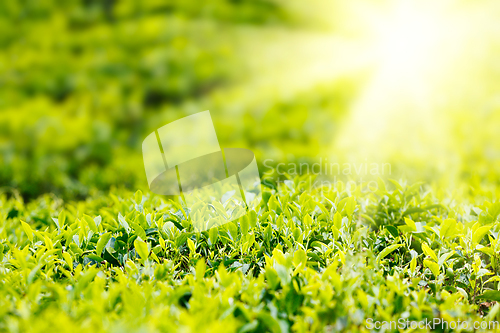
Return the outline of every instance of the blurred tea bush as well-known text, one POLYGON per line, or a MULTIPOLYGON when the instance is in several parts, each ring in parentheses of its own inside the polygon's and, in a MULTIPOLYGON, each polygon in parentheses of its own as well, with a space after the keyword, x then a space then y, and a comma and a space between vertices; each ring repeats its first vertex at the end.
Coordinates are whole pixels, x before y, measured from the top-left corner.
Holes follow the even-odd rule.
MULTIPOLYGON (((363 69, 349 71, 349 58, 361 52, 355 47, 343 58, 341 48, 332 47, 340 39, 331 37, 338 29, 348 50, 353 35, 338 27, 349 18, 345 11, 326 9, 322 0, 306 5, 296 1, 269 0, 153 1, 7 1, 0 3, 0 186, 4 192, 18 191, 28 200, 45 193, 53 193, 64 198, 83 199, 96 190, 106 190, 113 186, 145 189, 146 182, 142 165, 141 142, 154 129, 184 116, 210 109, 221 145, 250 148, 255 152, 261 167, 265 159, 270 166, 282 162, 315 162, 323 154, 339 161, 355 150, 380 153, 383 162, 393 163, 394 177, 402 175, 411 181, 452 179, 476 188, 499 185, 497 177, 500 158, 495 152, 497 148, 498 102, 494 102, 497 71, 491 66, 495 40, 490 35, 470 46, 489 55, 472 70, 466 69, 472 58, 461 59, 461 81, 449 75, 440 84, 431 99, 453 100, 427 119, 403 105, 397 114, 386 113, 384 106, 368 104, 373 115, 358 115, 362 126, 345 127, 343 121, 357 117, 354 105, 362 100, 374 71, 363 69), (386 122, 388 129, 383 132, 384 140, 372 140, 365 134, 379 122, 386 122), (340 136, 352 145, 341 150, 334 144, 340 136)), ((343 7, 335 1, 330 6, 343 7)))
POLYGON ((244 56, 238 46, 241 27, 296 27, 300 25, 299 15, 286 9, 281 2, 268 0, 248 1, 219 0, 207 2, 171 0, 164 1, 3 1, 0 5, 0 83, 0 183, 5 190, 16 189, 26 198, 33 198, 43 193, 52 192, 67 198, 84 198, 93 189, 106 189, 112 186, 143 187, 145 182, 140 149, 142 139, 152 130, 183 116, 210 108, 222 143, 226 145, 243 142, 260 154, 266 150, 272 158, 285 158, 286 154, 274 151, 277 144, 299 156, 309 156, 329 142, 330 125, 326 121, 330 116, 324 113, 325 105, 342 106, 349 89, 337 84, 335 96, 307 92, 288 101, 268 101, 265 106, 254 102, 241 112, 234 113, 227 102, 213 97, 213 93, 235 85, 245 77, 244 56))

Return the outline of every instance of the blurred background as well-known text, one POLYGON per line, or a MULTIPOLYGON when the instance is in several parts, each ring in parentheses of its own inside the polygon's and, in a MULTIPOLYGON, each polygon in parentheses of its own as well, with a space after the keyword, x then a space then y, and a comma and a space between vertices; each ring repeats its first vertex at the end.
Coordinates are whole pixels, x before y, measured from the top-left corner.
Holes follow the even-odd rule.
POLYGON ((0 6, 0 191, 20 194, 27 200, 49 192, 66 199, 78 200, 112 187, 147 188, 141 152, 141 141, 153 130, 179 118, 210 109, 221 146, 248 148, 256 153, 263 176, 276 177, 269 166, 281 163, 314 163, 324 159, 336 163, 391 163, 391 178, 405 178, 410 182, 424 180, 450 191, 458 187, 473 195, 497 196, 500 183, 500 2, 491 0, 457 1, 357 0, 350 1, 322 0, 165 0, 92 0, 70 1, 46 0, 2 0, 0 6))

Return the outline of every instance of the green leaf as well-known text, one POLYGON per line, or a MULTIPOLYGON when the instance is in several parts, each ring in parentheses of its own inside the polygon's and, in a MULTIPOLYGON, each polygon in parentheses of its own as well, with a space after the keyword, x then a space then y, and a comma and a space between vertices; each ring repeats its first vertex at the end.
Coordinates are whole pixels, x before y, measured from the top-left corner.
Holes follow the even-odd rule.
POLYGON ((63 252, 62 255, 67 264, 71 271, 72 269, 73 271, 73 261, 70 254, 66 252, 63 252))
POLYGON ((144 230, 140 225, 136 223, 131 221, 130 223, 132 227, 134 230, 135 235, 142 238, 143 239, 147 239, 147 238, 146 234, 144 230))
POLYGON ((500 276, 494 276, 490 278, 489 278, 487 282, 500 282, 500 276))
POLYGON ((390 232, 393 237, 395 238, 399 237, 399 233, 397 228, 391 225, 386 225, 385 228, 386 229, 390 232))
POLYGON ((377 179, 377 181, 378 189, 382 192, 387 192, 387 191, 384 180, 379 176, 377 179))
POLYGON ((135 202, 137 205, 141 205, 142 203, 142 201, 143 195, 141 190, 138 190, 135 194, 135 202))
POLYGON ((245 214, 240 220, 240 228, 243 235, 247 234, 249 230, 249 223, 248 218, 245 214))
POLYGON ((40 264, 39 264, 31 270, 27 278, 27 284, 30 285, 32 284, 35 279, 36 276, 42 265, 40 264))
POLYGON ((181 212, 182 212, 183 215, 186 220, 188 216, 187 215, 184 209, 181 204, 178 203, 172 200, 169 200, 170 203, 181 212))
POLYGON ((438 264, 440 267, 445 263, 446 263, 451 256, 453 256, 454 252, 453 251, 451 252, 445 253, 441 255, 439 259, 438 264))
POLYGON ((414 274, 416 269, 417 260, 417 256, 416 256, 414 257, 413 257, 410 263, 410 270, 412 274, 414 274))
POLYGON ((187 238, 187 241, 188 247, 190 250, 191 254, 195 254, 196 251, 196 247, 193 241, 189 238, 187 238))
POLYGON ((58 216, 58 221, 59 227, 61 230, 64 226, 66 221, 66 214, 64 210, 61 210, 61 211, 58 216))
POLYGON ((97 226, 94 220, 94 219, 87 215, 84 215, 83 218, 84 222, 85 221, 89 228, 91 230, 95 233, 99 232, 98 231, 97 226))
POLYGON ((490 301, 495 301, 500 302, 500 291, 494 290, 487 290, 477 297, 478 299, 482 299, 490 301))
POLYGON ((138 236, 134 242, 134 246, 136 251, 143 260, 145 260, 148 258, 149 254, 148 246, 146 242, 144 241, 139 237, 138 236))
POLYGON ((186 241, 187 238, 188 240, 189 234, 190 233, 181 233, 175 240, 175 245, 176 243, 177 247, 181 247, 186 241))
POLYGON ((30 226, 30 225, 23 221, 21 221, 22 226, 24 230, 27 235, 27 236, 31 243, 32 241, 33 243, 33 231, 30 226))
POLYGON ((389 183, 390 181, 399 191, 404 192, 404 190, 402 186, 398 181, 393 179, 389 179, 389 183))
POLYGON ((410 219, 405 217, 404 219, 406 225, 400 226, 398 226, 399 229, 405 232, 415 232, 418 230, 414 221, 410 219))
POLYGON ((333 239, 337 240, 338 239, 340 235, 340 231, 337 229, 335 225, 332 225, 332 229, 333 239))
POLYGON ((338 231, 339 230, 340 230, 342 226, 342 215, 338 212, 336 212, 333 219, 334 225, 338 231))
POLYGON ((376 259, 377 262, 380 262, 381 260, 382 259, 397 249, 403 246, 403 244, 395 244, 386 248, 380 252, 376 259))
POLYGON ((424 242, 423 244, 422 242, 422 249, 425 255, 430 256, 436 263, 438 262, 438 258, 435 252, 424 242))
POLYGON ((248 215, 249 219, 250 226, 253 228, 255 228, 257 223, 257 216, 256 212, 252 210, 253 211, 250 211, 248 215))
POLYGON ((480 242, 485 235, 486 235, 493 225, 487 225, 485 226, 484 226, 477 228, 473 234, 472 239, 473 243, 476 244, 480 242))
POLYGON ((344 210, 348 216, 351 216, 353 213, 356 207, 356 202, 354 198, 355 197, 349 197, 346 202, 345 205, 344 210))
POLYGON ((293 262, 295 266, 299 266, 297 265, 301 264, 304 266, 306 265, 307 261, 307 257, 306 253, 303 249, 300 249, 296 250, 293 256, 293 262))
POLYGON ((118 213, 118 220, 120 224, 125 230, 128 234, 130 231, 130 227, 126 220, 125 219, 121 214, 122 213, 118 213))
POLYGON ((216 244, 216 243, 218 239, 218 229, 217 227, 213 227, 209 229, 209 238, 212 245, 216 244))
POLYGON ((440 236, 443 238, 449 238, 455 235, 456 233, 456 226, 457 222, 453 219, 447 218, 441 225, 440 232, 440 236))
POLYGON ((438 277, 440 272, 439 265, 435 262, 428 260, 424 260, 424 266, 429 268, 436 278, 437 277, 438 277))
POLYGON ((108 242, 111 237, 111 231, 100 236, 96 246, 96 254, 100 257, 105 246, 108 242))
POLYGON ((271 224, 268 224, 266 228, 264 230, 264 240, 268 241, 269 242, 271 241, 273 233, 272 234, 272 229, 271 224))
POLYGON ((478 244, 476 250, 488 255, 488 256, 493 257, 495 256, 495 253, 493 249, 489 247, 486 247, 479 245, 478 244))
POLYGON ((236 225, 234 223, 230 222, 228 224, 227 222, 227 227, 231 236, 234 242, 235 241, 237 240, 238 233, 238 229, 236 225))
POLYGON ((100 256, 92 254, 88 254, 90 255, 87 255, 87 258, 94 260, 98 262, 101 262, 105 260, 100 257, 100 256))
POLYGON ((205 261, 204 259, 200 259, 196 264, 196 270, 195 268, 196 278, 199 279, 203 279, 205 274, 206 266, 205 261))
POLYGON ((446 209, 443 205, 439 204, 434 204, 422 208, 418 207, 413 207, 406 210, 403 214, 403 216, 411 215, 412 214, 417 213, 421 213, 434 209, 440 208, 444 210, 446 210, 446 209))
POLYGON ((147 220, 144 214, 139 214, 136 218, 134 222, 140 226, 144 229, 148 229, 149 225, 147 220))

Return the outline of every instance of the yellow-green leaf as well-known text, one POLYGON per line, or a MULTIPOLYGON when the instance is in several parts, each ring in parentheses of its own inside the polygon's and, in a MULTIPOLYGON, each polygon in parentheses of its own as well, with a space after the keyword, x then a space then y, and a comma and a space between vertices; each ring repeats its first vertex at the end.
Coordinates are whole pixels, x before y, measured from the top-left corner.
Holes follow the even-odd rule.
POLYGON ((30 241, 33 242, 33 231, 30 226, 26 222, 22 221, 21 222, 22 226, 30 241))
POLYGON ((335 225, 332 225, 332 229, 333 237, 335 240, 338 239, 339 235, 340 237, 340 232, 335 225))
POLYGON ((478 244, 482 239, 488 232, 491 229, 492 225, 487 225, 477 228, 474 232, 472 238, 473 243, 478 244))
POLYGON ((146 239, 147 237, 145 232, 143 228, 138 224, 134 222, 130 221, 130 224, 134 230, 134 233, 139 237, 141 237, 141 239, 146 239))
POLYGON ((212 245, 213 245, 217 242, 218 238, 218 231, 217 227, 213 226, 215 227, 210 228, 209 233, 209 238, 212 245))
POLYGON ((111 233, 109 232, 100 236, 96 246, 96 253, 99 257, 100 256, 105 246, 108 242, 111 237, 111 233))
POLYGON ((248 218, 245 214, 240 220, 240 228, 243 235, 247 234, 249 230, 249 223, 248 218))
POLYGON ((416 225, 414 221, 410 219, 405 217, 404 219, 406 224, 411 230, 412 231, 417 231, 417 229, 416 225))
POLYGON ((139 237, 138 236, 134 242, 134 244, 136 251, 143 260, 147 259, 149 255, 148 244, 139 237))
POLYGON ((399 226, 398 227, 401 231, 406 232, 414 232, 418 230, 414 221, 410 219, 405 217, 405 225, 399 226))
POLYGON ((453 219, 449 219, 451 218, 447 219, 441 224, 440 235, 443 238, 449 238, 455 235, 457 230, 456 227, 457 222, 453 219))
POLYGON ((195 274, 196 272, 196 277, 197 279, 201 279, 205 277, 204 276, 206 269, 205 259, 203 258, 197 261, 199 262, 196 263, 195 274))
POLYGON ((84 215, 83 218, 84 222, 85 221, 89 228, 91 230, 95 233, 97 233, 97 226, 93 218, 87 215, 84 215))
POLYGON ((299 249, 294 253, 293 258, 293 262, 295 266, 299 266, 297 265, 301 264, 304 266, 305 266, 307 261, 307 257, 306 253, 303 249, 299 249))
POLYGON ((66 220, 66 214, 64 210, 61 210, 61 211, 58 216, 58 220, 59 228, 63 228, 64 225, 66 220))
POLYGON ((343 264, 345 264, 345 256, 344 254, 340 249, 337 253, 338 256, 342 263, 343 264))
POLYGON ((424 260, 424 266, 429 268, 434 275, 435 277, 439 276, 440 271, 439 266, 437 263, 429 260, 424 260))
POLYGON ((64 259, 69 267, 72 272, 73 270, 73 261, 70 254, 67 252, 63 252, 62 255, 64 259))
POLYGON ((436 254, 426 243, 422 243, 422 249, 425 255, 429 256, 436 262, 438 262, 438 258, 436 254))
POLYGON ((482 299, 490 301, 495 301, 500 302, 500 291, 494 290, 486 290, 485 292, 477 297, 478 299, 482 299))
POLYGON ((196 248, 194 242, 189 238, 187 238, 188 248, 189 248, 191 253, 194 254, 196 250, 196 248))
POLYGON ((485 246, 479 247, 482 245, 478 245, 478 248, 477 246, 476 250, 488 255, 488 256, 493 257, 495 254, 494 250, 492 248, 488 247, 483 247, 485 246))
POLYGON ((411 261, 410 264, 410 269, 412 274, 414 274, 416 269, 417 260, 417 256, 414 256, 411 261))
POLYGON ((141 205, 142 201, 142 196, 143 198, 142 192, 143 191, 139 190, 135 193, 135 202, 137 205, 141 205))
POLYGON ((338 212, 336 212, 333 219, 334 225, 338 231, 339 230, 340 230, 342 226, 342 217, 340 213, 338 212))
POLYGON ((346 215, 351 216, 353 213, 356 207, 356 202, 354 198, 355 197, 348 197, 345 204, 344 211, 348 214, 346 215))
POLYGON ((380 252, 376 259, 377 263, 378 262, 389 254, 391 253, 402 246, 404 245, 402 244, 395 244, 386 248, 380 252))

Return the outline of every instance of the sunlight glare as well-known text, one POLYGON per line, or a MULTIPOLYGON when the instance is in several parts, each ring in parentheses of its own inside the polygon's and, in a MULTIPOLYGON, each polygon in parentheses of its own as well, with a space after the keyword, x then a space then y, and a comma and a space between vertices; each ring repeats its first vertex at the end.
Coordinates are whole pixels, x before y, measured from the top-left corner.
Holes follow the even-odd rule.
POLYGON ((385 160, 395 156, 402 158, 405 154, 412 158, 421 156, 429 159, 431 153, 436 155, 431 160, 435 161, 449 148, 450 138, 447 123, 441 111, 443 99, 452 95, 450 88, 456 80, 458 61, 467 49, 467 38, 463 32, 467 27, 460 16, 455 16, 457 8, 446 1, 440 4, 436 2, 407 0, 390 2, 391 6, 373 10, 367 23, 366 56, 371 59, 372 74, 353 105, 345 127, 339 135, 335 151, 345 151, 360 156, 385 160))
POLYGON ((376 37, 375 40, 375 56, 380 63, 382 71, 390 71, 392 75, 411 74, 416 74, 420 71, 428 69, 425 67, 431 65, 433 61, 439 53, 440 41, 445 38, 446 26, 446 20, 442 17, 437 17, 433 13, 425 12, 406 1, 398 4, 389 17, 383 19, 375 28, 376 37))

